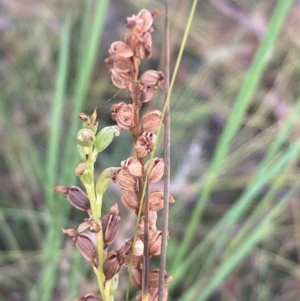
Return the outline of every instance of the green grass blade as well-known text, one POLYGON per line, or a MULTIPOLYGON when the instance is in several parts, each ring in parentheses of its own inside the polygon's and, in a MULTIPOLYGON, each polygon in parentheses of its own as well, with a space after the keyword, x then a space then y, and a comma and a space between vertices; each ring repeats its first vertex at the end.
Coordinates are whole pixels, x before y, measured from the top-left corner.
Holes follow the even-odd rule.
POLYGON ((267 32, 257 51, 238 95, 230 117, 218 144, 209 172, 204 188, 199 198, 198 203, 192 215, 191 219, 179 248, 173 264, 173 271, 175 270, 185 255, 192 240, 194 232, 199 225, 199 221, 204 209, 213 189, 213 186, 222 168, 223 162, 241 122, 242 119, 259 83, 260 79, 268 61, 268 56, 271 52, 272 48, 281 29, 285 19, 293 2, 292 0, 282 0, 277 3, 270 21, 267 32))
MULTIPOLYGON (((74 103, 71 120, 71 123, 66 140, 66 149, 64 157, 64 161, 66 168, 64 169, 63 178, 72 181, 74 177, 73 169, 76 165, 78 158, 76 143, 76 133, 79 127, 79 121, 78 114, 82 111, 89 83, 97 57, 97 53, 102 34, 105 17, 109 1, 106 0, 102 1, 97 1, 94 10, 95 14, 90 34, 90 40, 87 42, 86 51, 80 54, 81 56, 78 61, 80 65, 77 71, 77 76, 74 94, 74 103)), ((83 24, 84 28, 87 25, 83 24)), ((85 29, 82 31, 85 32, 85 29)))
MULTIPOLYGON (((61 45, 58 64, 58 68, 56 80, 56 86, 54 104, 52 107, 51 118, 51 126, 48 143, 47 166, 46 172, 47 176, 47 183, 45 186, 45 193, 47 201, 47 205, 52 217, 58 217, 61 215, 60 211, 59 204, 55 204, 52 189, 55 185, 55 175, 57 171, 58 159, 58 154, 60 142, 60 131, 64 101, 66 96, 67 74, 68 69, 71 20, 70 15, 66 19, 61 36, 61 45)), ((45 256, 45 265, 41 279, 40 285, 41 289, 41 300, 47 301, 51 300, 56 280, 56 267, 58 258, 57 254, 60 244, 61 237, 60 232, 56 233, 56 231, 59 231, 60 226, 55 223, 51 223, 47 235, 44 248, 45 256)))

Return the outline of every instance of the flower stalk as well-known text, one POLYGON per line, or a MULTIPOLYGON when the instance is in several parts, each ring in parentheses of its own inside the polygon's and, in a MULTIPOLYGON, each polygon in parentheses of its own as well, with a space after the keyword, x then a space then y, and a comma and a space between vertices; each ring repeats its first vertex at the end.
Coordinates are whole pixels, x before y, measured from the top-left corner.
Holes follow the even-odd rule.
MULTIPOLYGON (((135 301, 157 301, 160 281, 162 285, 162 300, 166 301, 168 297, 167 283, 173 278, 163 269, 149 270, 149 262, 153 256, 161 255, 163 233, 167 238, 169 230, 165 229, 166 234, 156 228, 157 212, 164 208, 164 190, 151 190, 151 184, 160 181, 164 174, 164 158, 153 158, 153 149, 155 145, 156 137, 155 133, 160 125, 163 117, 159 109, 148 112, 141 116, 140 108, 152 99, 157 89, 164 87, 164 74, 160 71, 148 70, 139 75, 140 63, 142 59, 150 59, 152 52, 153 17, 160 13, 156 9, 151 11, 143 9, 138 14, 127 18, 126 25, 130 32, 123 41, 115 41, 110 47, 109 52, 110 56, 104 60, 108 66, 112 81, 115 86, 128 92, 131 100, 128 104, 123 102, 111 105, 111 118, 116 121, 117 125, 104 128, 98 132, 97 109, 90 116, 80 112, 79 117, 83 123, 83 128, 77 133, 77 145, 81 161, 75 170, 86 191, 78 187, 58 185, 53 190, 64 195, 75 208, 87 212, 88 216, 79 226, 77 230, 73 229, 62 229, 71 238, 84 258, 92 264, 99 285, 100 297, 89 293, 75 301, 82 300, 113 301, 118 284, 119 272, 123 265, 128 268, 132 284, 142 292, 136 296, 135 301), (133 238, 128 238, 118 249, 112 249, 111 245, 117 235, 120 222, 118 204, 114 204, 106 214, 102 212, 102 200, 111 180, 121 188, 121 201, 126 208, 134 211, 137 216, 137 225, 135 234, 133 238), (110 167, 104 170, 96 180, 94 176, 94 165, 98 156, 112 142, 113 138, 127 129, 132 135, 136 155, 125 159, 120 163, 120 167, 110 167), (94 245, 92 236, 94 236, 96 245, 94 245), (164 276, 159 282, 159 275, 164 276)), ((168 195, 167 202, 174 202, 173 198, 168 195)))

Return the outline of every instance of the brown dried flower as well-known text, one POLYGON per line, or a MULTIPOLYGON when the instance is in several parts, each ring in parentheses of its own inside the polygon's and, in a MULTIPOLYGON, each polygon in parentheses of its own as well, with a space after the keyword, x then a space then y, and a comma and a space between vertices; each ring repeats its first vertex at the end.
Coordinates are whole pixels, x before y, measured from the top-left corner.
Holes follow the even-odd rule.
POLYGON ((163 88, 164 84, 164 76, 162 72, 161 71, 151 70, 147 70, 140 76, 139 81, 142 85, 153 87, 158 87, 163 88))
POLYGON ((116 121, 120 127, 121 128, 126 130, 130 129, 134 127, 134 111, 132 105, 121 102, 122 103, 115 104, 111 107, 111 111, 112 119, 116 121))
POLYGON ((94 233, 98 233, 100 230, 101 229, 99 224, 94 221, 91 216, 91 218, 86 218, 84 222, 80 224, 77 230, 78 232, 82 232, 86 230, 87 229, 92 232, 94 233))
POLYGON ((131 82, 131 77, 129 73, 124 73, 119 71, 119 68, 110 68, 109 71, 111 75, 111 79, 114 85, 120 89, 126 89, 130 90, 131 82))
POLYGON ((156 135, 152 132, 144 132, 137 140, 135 144, 134 149, 136 153, 139 158, 142 158, 149 155, 152 152, 154 144, 156 139, 156 135))
POLYGON ((112 43, 110 47, 109 52, 111 55, 113 61, 115 61, 119 59, 120 58, 129 58, 133 56, 134 55, 133 51, 129 45, 121 41, 117 41, 113 43, 112 43))
POLYGON ((89 115, 89 116, 84 113, 79 113, 79 117, 84 123, 84 127, 86 127, 93 130, 95 132, 97 131, 98 123, 96 120, 97 118, 97 108, 95 107, 91 115, 89 115))
POLYGON ((144 103, 148 102, 152 99, 157 88, 155 87, 149 86, 145 86, 140 84, 139 90, 138 99, 140 105, 144 103))
POLYGON ((137 16, 133 15, 133 16, 127 18, 126 22, 126 26, 138 34, 138 33, 142 33, 147 31, 150 30, 153 22, 153 16, 149 10, 144 9, 140 11, 137 16))

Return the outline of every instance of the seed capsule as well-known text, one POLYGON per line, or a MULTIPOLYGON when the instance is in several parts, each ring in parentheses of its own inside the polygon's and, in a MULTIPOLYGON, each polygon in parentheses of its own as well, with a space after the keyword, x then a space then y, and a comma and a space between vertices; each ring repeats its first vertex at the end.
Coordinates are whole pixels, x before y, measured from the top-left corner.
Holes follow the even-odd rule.
POLYGON ((157 87, 147 86, 140 84, 138 98, 138 102, 139 100, 140 105, 144 103, 149 102, 153 97, 157 87))
POLYGON ((142 287, 142 269, 136 268, 132 267, 134 268, 131 268, 131 281, 134 286, 138 289, 141 289, 142 287))
POLYGON ((141 120, 142 126, 142 131, 145 132, 152 132, 156 131, 160 123, 161 117, 162 119, 162 114, 160 111, 156 110, 153 111, 148 113, 143 116, 141 120))
POLYGON ((90 209, 90 203, 88 198, 84 191, 80 188, 76 186, 66 186, 60 185, 53 188, 53 191, 58 193, 62 193, 69 201, 74 207, 82 211, 86 211, 90 209))
MULTIPOLYGON (((128 73, 124 73, 115 68, 110 68, 109 71, 111 75, 111 79, 114 85, 120 89, 129 89, 131 82, 130 83, 131 78, 128 73)), ((124 128, 123 126, 122 128, 124 128)))
POLYGON ((136 177, 138 177, 142 176, 142 166, 139 160, 133 157, 129 157, 127 160, 123 160, 121 163, 121 167, 128 170, 130 174, 136 177))
POLYGON ((154 87, 158 87, 163 88, 164 84, 164 76, 162 72, 161 71, 151 70, 147 70, 141 75, 139 81, 142 85, 154 87))
MULTIPOLYGON (((149 207, 151 211, 158 211, 162 209, 164 205, 164 192, 162 191, 152 191, 149 196, 149 207)), ((174 203, 175 201, 173 197, 171 196, 169 196, 169 203, 174 203)))
POLYGON ((125 206, 126 207, 133 210, 138 210, 139 207, 137 197, 135 192, 131 190, 122 189, 121 195, 121 199, 123 203, 125 206))
POLYGON ((151 230, 150 228, 149 233, 149 254, 150 256, 155 255, 160 255, 161 251, 162 232, 162 231, 155 230, 151 230))
POLYGON ((103 270, 105 277, 105 282, 113 278, 113 276, 117 274, 119 271, 121 267, 120 262, 119 264, 118 251, 116 250, 111 250, 113 251, 109 252, 108 256, 104 262, 103 266, 103 270))
POLYGON ((128 58, 133 56, 133 51, 130 46, 125 43, 121 41, 116 41, 111 44, 109 51, 110 54, 117 57, 118 58, 120 57, 124 58, 128 58))
POLYGON ((154 158, 153 160, 149 160, 144 166, 144 170, 149 173, 149 182, 152 183, 159 181, 162 177, 164 172, 164 162, 162 158, 154 158), (148 170, 149 167, 149 172, 148 170), (150 168, 149 166, 150 164, 150 168))
POLYGON ((121 128, 126 130, 130 129, 134 127, 134 111, 132 105, 121 102, 122 103, 114 104, 111 108, 111 113, 112 119, 116 121, 120 127, 121 128))
POLYGON ((122 169, 121 167, 116 173, 116 180, 122 189, 132 190, 134 191, 136 184, 136 177, 135 177, 129 173, 130 172, 126 169, 122 169))
POLYGON ((138 158, 142 158, 149 155, 151 153, 155 142, 156 136, 154 133, 148 133, 144 132, 137 140, 135 144, 134 149, 137 154, 138 158))
POLYGON ((120 222, 120 216, 117 214, 119 213, 118 206, 116 203, 115 205, 111 207, 109 213, 104 216, 103 215, 102 222, 103 238, 105 246, 103 247, 105 248, 114 241, 115 238, 118 230, 119 220, 120 222))
POLYGON ((77 245, 76 246, 85 259, 91 262, 96 268, 98 267, 97 258, 97 252, 95 247, 93 243, 88 235, 84 233, 80 233, 73 229, 62 229, 62 231, 72 238, 73 242, 77 245))
MULTIPOLYGON (((157 212, 155 211, 149 211, 149 229, 153 230, 157 230, 156 226, 157 216, 157 212)), ((140 235, 144 234, 144 228, 145 218, 143 215, 140 219, 138 227, 138 232, 140 235)))

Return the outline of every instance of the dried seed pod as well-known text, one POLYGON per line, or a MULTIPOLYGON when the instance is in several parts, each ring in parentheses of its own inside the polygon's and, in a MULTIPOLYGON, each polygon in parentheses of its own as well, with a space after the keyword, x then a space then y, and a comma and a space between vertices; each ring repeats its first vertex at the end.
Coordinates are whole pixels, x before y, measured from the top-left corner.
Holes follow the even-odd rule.
POLYGON ((150 256, 155 255, 160 255, 161 251, 162 232, 163 231, 153 230, 149 229, 149 254, 150 256))
POLYGON ((149 272, 149 287, 158 287, 159 281, 159 271, 161 270, 157 269, 154 269, 149 272))
POLYGON ((139 93, 138 96, 138 100, 140 104, 148 102, 152 99, 156 90, 156 87, 155 87, 140 85, 139 93))
POLYGON ((119 264, 118 251, 116 250, 112 250, 108 255, 106 259, 103 264, 103 270, 105 277, 105 282, 113 278, 113 276, 117 274, 119 271, 121 267, 120 262, 119 264))
MULTIPOLYGON (((172 276, 165 275, 165 285, 163 287, 163 301, 167 301, 168 297, 168 291, 167 282, 171 281, 173 279, 172 276)), ((149 300, 153 301, 157 301, 158 299, 158 286, 152 287, 150 285, 149 290, 150 298, 149 300)))
POLYGON ((164 162, 162 158, 154 158, 153 160, 149 160, 144 166, 144 171, 149 173, 149 182, 152 183, 159 181, 162 177, 164 172, 164 162), (148 170, 149 167, 149 172, 148 170), (150 168, 149 166, 150 164, 150 168))
POLYGON ((160 123, 162 117, 162 113, 158 110, 154 110, 144 115, 141 120, 142 126, 142 131, 145 132, 153 132, 157 130, 160 123))
POLYGON ((118 206, 116 203, 115 205, 111 207, 109 213, 102 217, 102 227, 104 244, 104 248, 105 248, 114 241, 115 238, 118 230, 119 220, 120 222, 120 216, 117 214, 119 213, 118 206))
MULTIPOLYGON (((149 272, 149 287, 158 287, 159 285, 159 274, 160 270, 158 269, 154 269, 149 272)), ((164 285, 165 285, 172 280, 173 280, 173 277, 169 275, 168 276, 165 270, 164 273, 164 285)))
POLYGON ((123 169, 121 168, 120 170, 116 172, 116 180, 122 189, 133 190, 133 192, 136 186, 136 177, 132 176, 127 169, 123 169))
POLYGON ((156 230, 157 228, 156 229, 157 216, 157 212, 155 211, 151 211, 150 209, 149 214, 149 229, 156 230))
POLYGON ((129 157, 127 160, 123 160, 121 163, 121 167, 128 170, 130 174, 136 177, 138 177, 142 176, 142 166, 139 160, 133 157, 129 157))
MULTIPOLYGON (((164 192, 162 191, 152 191, 149 196, 149 207, 151 211, 157 211, 162 209, 164 205, 164 192)), ((171 196, 169 196, 169 203, 174 203, 175 201, 173 197, 171 196)))
POLYGON ((134 15, 130 17, 127 17, 126 22, 126 27, 138 34, 141 33, 151 30, 151 27, 153 23, 153 16, 149 10, 144 9, 140 11, 137 16, 134 15))
POLYGON ((53 191, 57 193, 62 193, 69 201, 74 207, 82 211, 86 211, 90 209, 90 203, 88 198, 84 191, 80 188, 76 186, 66 186, 60 185, 53 188, 53 191))
MULTIPOLYGON (((157 216, 157 212, 155 211, 149 211, 149 229, 153 230, 157 230, 156 226, 157 216)), ((138 227, 138 232, 140 235, 144 234, 144 226, 145 220, 144 222, 145 217, 143 215, 140 219, 138 227)))
POLYGON ((147 33, 144 33, 142 40, 143 41, 144 55, 146 58, 150 58, 152 54, 152 37, 150 33, 149 32, 145 32, 147 33))
POLYGON ((129 90, 131 83, 131 77, 129 73, 124 73, 119 71, 119 69, 113 68, 112 67, 109 71, 111 75, 111 79, 114 85, 120 89, 127 89, 129 90))
POLYGON ((88 235, 83 233, 80 233, 73 229, 62 229, 62 231, 72 238, 73 242, 77 245, 76 246, 85 259, 91 262, 96 268, 98 267, 97 258, 97 252, 95 247, 93 243, 88 235))
POLYGON ((134 53, 133 52, 132 48, 127 44, 121 41, 117 41, 113 43, 112 43, 110 47, 109 52, 111 55, 113 60, 115 60, 121 57, 122 58, 127 58, 132 57, 134 53))
POLYGON ((164 84, 164 76, 162 72, 161 71, 151 70, 147 70, 140 76, 139 81, 142 85, 153 87, 158 87, 163 88, 164 84))
POLYGON ((131 281, 134 286, 135 287, 139 289, 143 288, 142 287, 142 269, 137 268, 133 267, 132 269, 131 267, 131 281))
POLYGON ((121 199, 126 208, 132 209, 136 211, 138 210, 139 206, 136 194, 134 191, 130 190, 128 190, 122 189, 121 195, 121 199))
POLYGON ((125 255, 124 261, 124 265, 128 267, 140 267, 142 263, 143 259, 143 257, 142 256, 138 256, 132 255, 132 254, 130 251, 129 253, 125 255))
POLYGON ((142 158, 150 154, 151 153, 155 142, 156 136, 155 134, 151 132, 149 134, 148 132, 144 132, 137 140, 135 144, 134 149, 136 153, 139 158, 142 158))
POLYGON ((122 103, 115 104, 111 107, 111 111, 112 119, 116 121, 120 127, 121 128, 126 130, 130 129, 134 127, 134 111, 132 105, 128 105, 122 102, 122 103))
POLYGON ((113 67, 117 72, 122 73, 131 74, 134 70, 134 68, 132 60, 128 58, 120 58, 122 59, 118 59, 112 62, 113 66, 113 67))

